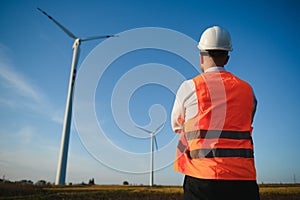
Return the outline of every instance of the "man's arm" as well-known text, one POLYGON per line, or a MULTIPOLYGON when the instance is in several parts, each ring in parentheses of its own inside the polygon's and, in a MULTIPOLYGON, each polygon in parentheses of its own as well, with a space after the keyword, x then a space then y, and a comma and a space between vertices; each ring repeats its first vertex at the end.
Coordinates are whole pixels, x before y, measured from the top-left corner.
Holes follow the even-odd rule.
POLYGON ((171 118, 171 122, 172 130, 177 133, 181 133, 181 132, 183 129, 183 125, 185 120, 184 116, 184 112, 185 110, 183 106, 181 101, 177 98, 177 94, 176 97, 172 111, 171 118))
POLYGON ((256 111, 257 105, 257 99, 253 91, 254 102, 252 116, 252 122, 253 122, 256 111))
POLYGON ((173 131, 177 133, 181 133, 183 131, 184 127, 184 123, 186 119, 186 117, 190 116, 186 116, 187 112, 186 107, 189 107, 191 103, 190 104, 191 98, 193 102, 195 97, 191 97, 193 96, 195 87, 194 88, 194 84, 192 80, 187 80, 182 83, 177 92, 176 96, 171 115, 171 124, 173 131))

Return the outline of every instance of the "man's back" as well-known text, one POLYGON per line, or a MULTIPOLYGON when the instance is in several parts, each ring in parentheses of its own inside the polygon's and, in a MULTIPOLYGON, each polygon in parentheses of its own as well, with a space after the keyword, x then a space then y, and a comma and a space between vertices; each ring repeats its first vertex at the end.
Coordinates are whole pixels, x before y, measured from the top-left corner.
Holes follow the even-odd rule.
POLYGON ((174 168, 180 172, 197 178, 221 180, 256 180, 256 175, 254 163, 253 148, 251 133, 252 129, 251 125, 252 119, 252 113, 254 109, 254 97, 250 85, 226 71, 214 71, 212 72, 204 73, 198 76, 193 79, 195 92, 198 102, 198 111, 196 116, 185 121, 183 134, 187 144, 183 153, 182 148, 177 150, 177 159, 174 164, 174 168))
POLYGON ((180 134, 180 139, 176 151, 176 158, 174 164, 174 169, 185 174, 184 187, 184 196, 186 200, 201 199, 259 199, 258 187, 256 181, 256 171, 254 163, 254 154, 252 136, 252 125, 253 118, 256 108, 256 101, 251 87, 248 83, 225 71, 224 67, 227 63, 229 59, 228 52, 232 51, 232 47, 230 34, 224 29, 218 26, 214 26, 204 31, 200 39, 198 46, 200 50, 200 69, 205 72, 191 80, 186 81, 182 84, 177 93, 172 112, 172 125, 173 131, 180 134))
POLYGON ((231 130, 248 131, 251 126, 253 110, 255 109, 256 101, 250 85, 229 72, 223 71, 214 71, 210 72, 207 72, 197 76, 193 80, 198 101, 198 109, 197 120, 207 119, 210 121, 203 122, 199 121, 199 125, 202 125, 197 129, 206 130, 210 129, 213 130, 231 130), (211 115, 208 118, 207 115, 211 115))

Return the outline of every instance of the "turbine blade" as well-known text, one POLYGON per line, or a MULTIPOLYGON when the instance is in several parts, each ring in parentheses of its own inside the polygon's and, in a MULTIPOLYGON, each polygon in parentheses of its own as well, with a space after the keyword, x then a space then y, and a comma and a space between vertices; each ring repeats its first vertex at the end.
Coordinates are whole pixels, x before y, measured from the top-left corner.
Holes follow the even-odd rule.
POLYGON ((150 134, 153 132, 151 131, 138 126, 135 127, 140 128, 138 129, 142 130, 150 134))
POLYGON ((159 127, 154 130, 156 131, 151 131, 138 126, 135 126, 138 128, 150 134, 152 133, 155 134, 160 128, 161 130, 161 127, 167 122, 163 122, 165 123, 162 123, 159 127))
POLYGON ((154 133, 161 129, 161 128, 165 123, 166 122, 162 123, 157 129, 155 129, 154 133))
POLYGON ((154 139, 156 150, 158 150, 158 146, 156 136, 155 138, 155 134, 154 137, 153 135, 154 139))
POLYGON ((94 36, 81 39, 81 41, 86 41, 98 39, 108 38, 113 37, 118 37, 115 35, 106 35, 102 36, 94 36))
POLYGON ((69 36, 74 39, 77 39, 77 37, 71 32, 57 21, 52 17, 46 13, 46 12, 39 8, 37 8, 39 11, 45 15, 51 20, 58 26, 69 36))

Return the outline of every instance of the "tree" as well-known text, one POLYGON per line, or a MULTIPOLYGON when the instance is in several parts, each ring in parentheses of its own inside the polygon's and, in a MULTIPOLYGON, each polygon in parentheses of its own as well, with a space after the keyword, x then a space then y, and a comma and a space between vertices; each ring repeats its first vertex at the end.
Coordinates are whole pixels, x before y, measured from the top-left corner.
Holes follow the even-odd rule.
POLYGON ((129 182, 127 181, 123 181, 123 185, 129 185, 129 182))
POLYGON ((91 185, 95 185, 95 182, 93 177, 92 179, 90 179, 88 184, 91 185))
POLYGON ((46 186, 47 184, 48 183, 44 180, 40 180, 35 183, 37 186, 46 186))

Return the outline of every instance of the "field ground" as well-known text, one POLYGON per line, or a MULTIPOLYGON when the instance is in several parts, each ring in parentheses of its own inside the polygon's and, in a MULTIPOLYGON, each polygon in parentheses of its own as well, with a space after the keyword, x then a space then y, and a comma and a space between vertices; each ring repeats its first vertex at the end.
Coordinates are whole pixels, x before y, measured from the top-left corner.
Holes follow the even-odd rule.
MULTIPOLYGON (((0 183, 0 200, 19 199, 23 199, 27 200, 31 199, 38 200, 76 200, 83 199, 92 200, 96 199, 107 200, 133 200, 137 199, 150 200, 164 200, 168 199, 173 200, 183 200, 183 192, 181 187, 177 186, 156 186, 151 188, 146 186, 123 186, 117 185, 109 186, 105 185, 83 186, 72 186, 56 187, 54 186, 42 187, 30 185, 23 185, 11 183, 0 183)), ((261 200, 300 200, 300 184, 265 184, 260 186, 260 190, 261 200)))

